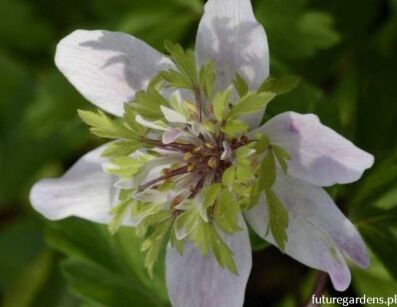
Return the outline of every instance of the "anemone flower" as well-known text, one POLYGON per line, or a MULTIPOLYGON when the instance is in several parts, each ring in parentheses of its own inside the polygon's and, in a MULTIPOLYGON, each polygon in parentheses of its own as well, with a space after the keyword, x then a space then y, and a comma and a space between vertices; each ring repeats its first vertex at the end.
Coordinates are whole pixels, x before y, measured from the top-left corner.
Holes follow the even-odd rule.
POLYGON ((266 105, 289 84, 269 78, 269 55, 266 33, 256 20, 249 0, 208 0, 199 26, 195 51, 184 51, 180 46, 166 43, 169 56, 163 55, 135 37, 118 32, 76 30, 58 44, 55 60, 57 67, 84 97, 103 110, 97 112, 79 111, 80 116, 96 135, 113 141, 86 154, 60 178, 42 180, 33 187, 30 196, 33 207, 48 219, 57 220, 73 216, 108 225, 111 232, 116 232, 120 226, 134 227, 143 240, 142 251, 146 252, 145 264, 150 272, 166 243, 166 278, 169 295, 173 305, 177 307, 226 306, 243 306, 245 289, 252 264, 251 248, 247 224, 260 236, 293 258, 312 268, 328 272, 336 290, 343 291, 349 286, 351 278, 347 260, 365 269, 369 264, 365 244, 353 225, 338 208, 323 187, 354 182, 373 164, 373 157, 321 123, 316 115, 290 112, 282 113, 260 124, 266 105))

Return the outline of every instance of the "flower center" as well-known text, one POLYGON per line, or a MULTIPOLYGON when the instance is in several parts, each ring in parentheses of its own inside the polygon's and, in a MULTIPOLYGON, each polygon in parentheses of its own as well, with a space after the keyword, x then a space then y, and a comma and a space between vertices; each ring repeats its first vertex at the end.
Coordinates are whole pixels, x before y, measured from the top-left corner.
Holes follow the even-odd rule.
POLYGON ((125 218, 129 218, 138 235, 145 238, 142 248, 146 252, 145 265, 151 271, 165 241, 169 237, 172 246, 182 253, 185 242, 190 241, 205 254, 211 251, 221 266, 237 274, 237 268, 230 250, 217 232, 232 235, 241 230, 241 214, 243 210, 249 209, 258 204, 260 198, 266 197, 269 207, 269 228, 277 244, 283 249, 285 244, 288 215, 273 190, 273 185, 280 167, 286 174, 289 154, 263 134, 250 130, 251 123, 246 121, 246 117, 261 112, 283 87, 271 80, 255 91, 250 91, 247 83, 239 74, 230 86, 220 90, 216 88, 216 70, 213 61, 198 68, 192 52, 184 52, 180 46, 166 45, 175 64, 175 69, 160 72, 150 83, 146 90, 137 93, 132 101, 125 104, 123 118, 119 121, 111 118, 102 112, 95 113, 83 111, 79 114, 96 135, 114 140, 101 155, 107 159, 105 171, 120 178, 115 185, 119 189, 118 202, 112 209, 111 233, 116 232, 125 218))

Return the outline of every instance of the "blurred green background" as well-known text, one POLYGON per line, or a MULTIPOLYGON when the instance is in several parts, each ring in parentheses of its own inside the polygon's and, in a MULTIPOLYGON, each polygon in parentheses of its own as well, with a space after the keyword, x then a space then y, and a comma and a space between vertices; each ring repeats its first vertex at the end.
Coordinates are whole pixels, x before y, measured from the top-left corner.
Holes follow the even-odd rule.
MULTIPOLYGON (((193 47, 197 25, 202 12, 202 0, 100 0, 92 1, 70 0, 0 0, 0 303, 5 307, 44 306, 134 306, 138 307, 169 306, 160 265, 154 280, 150 280, 144 269, 138 242, 127 228, 114 237, 109 236, 106 228, 76 219, 53 223, 43 220, 29 205, 28 195, 31 185, 40 178, 60 175, 84 153, 98 145, 98 141, 79 120, 76 110, 92 108, 54 67, 53 58, 57 42, 76 28, 103 29, 123 31, 139 37, 162 51, 164 38, 180 43, 187 47, 193 47)), ((276 75, 297 74, 303 79, 298 89, 276 99, 268 113, 273 115, 286 110, 318 114, 323 122, 347 137, 359 146, 375 155, 376 163, 360 182, 342 187, 333 187, 330 191, 337 203, 356 224, 371 250, 372 266, 366 271, 353 269, 353 284, 344 295, 392 296, 397 292, 397 10, 397 0, 253 0, 256 15, 266 28, 270 44, 272 73, 276 75)), ((261 242, 256 242, 253 269, 247 291, 246 306, 302 306, 309 296, 317 273, 302 266, 272 248, 264 249, 261 242)), ((328 284, 328 295, 341 295, 334 292, 328 284)))

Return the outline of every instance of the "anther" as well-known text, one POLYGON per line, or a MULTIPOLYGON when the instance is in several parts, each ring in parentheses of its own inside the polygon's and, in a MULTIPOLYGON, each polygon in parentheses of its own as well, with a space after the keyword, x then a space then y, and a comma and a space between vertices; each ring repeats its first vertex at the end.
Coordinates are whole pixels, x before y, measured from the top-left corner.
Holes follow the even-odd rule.
POLYGON ((208 161, 207 163, 210 168, 212 169, 216 169, 218 165, 217 159, 215 157, 211 157, 208 161))
POLYGON ((186 161, 192 158, 193 154, 190 152, 186 152, 183 157, 184 160, 186 161))
POLYGON ((189 172, 193 172, 195 170, 196 166, 194 163, 189 163, 188 167, 187 168, 188 173, 189 172))
POLYGON ((192 151, 195 153, 200 152, 202 150, 202 146, 201 145, 197 147, 192 151))

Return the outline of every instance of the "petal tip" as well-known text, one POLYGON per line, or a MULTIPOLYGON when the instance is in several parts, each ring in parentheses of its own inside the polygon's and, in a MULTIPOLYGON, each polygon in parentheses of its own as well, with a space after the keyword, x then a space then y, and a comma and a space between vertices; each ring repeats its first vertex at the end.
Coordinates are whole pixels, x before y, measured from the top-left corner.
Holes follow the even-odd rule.
POLYGON ((34 184, 30 190, 29 199, 32 206, 35 210, 46 218, 50 220, 57 220, 61 219, 55 210, 51 210, 50 206, 48 205, 52 196, 52 192, 49 188, 48 184, 50 183, 50 179, 44 179, 34 184))
POLYGON ((350 285, 351 281, 351 275, 349 270, 347 268, 347 271, 342 273, 343 272, 331 272, 329 273, 331 281, 335 290, 339 292, 343 292, 347 290, 350 285))

